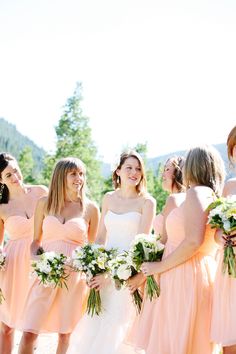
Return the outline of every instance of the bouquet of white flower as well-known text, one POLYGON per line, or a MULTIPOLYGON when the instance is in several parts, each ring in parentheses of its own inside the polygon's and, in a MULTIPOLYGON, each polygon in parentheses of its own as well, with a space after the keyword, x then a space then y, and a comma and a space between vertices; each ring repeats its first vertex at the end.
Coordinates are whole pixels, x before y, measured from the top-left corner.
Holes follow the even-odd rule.
MULTIPOLYGON (((110 275, 114 280, 117 289, 121 289, 122 287, 126 285, 126 281, 132 276, 138 273, 135 269, 132 263, 132 260, 128 252, 124 251, 123 253, 117 255, 117 257, 113 259, 108 263, 110 275)), ((138 313, 140 313, 142 304, 142 298, 140 293, 138 289, 132 294, 132 297, 133 301, 138 313)))
POLYGON ((37 276, 42 284, 46 287, 55 287, 60 286, 62 289, 63 285, 68 289, 66 281, 69 276, 69 274, 65 271, 70 261, 70 259, 64 255, 55 252, 52 251, 43 253, 39 256, 39 260, 32 262, 32 267, 33 269, 32 274, 37 276))
POLYGON ((230 196, 225 198, 219 198, 208 206, 207 210, 209 211, 208 219, 208 223, 210 224, 212 228, 217 228, 222 229, 224 234, 223 238, 225 242, 224 245, 224 249, 223 270, 224 274, 228 269, 228 275, 236 278, 236 262, 234 250, 233 248, 236 244, 233 240, 234 237, 236 237, 236 197, 230 196))
MULTIPOLYGON (((131 247, 129 251, 130 256, 137 272, 139 272, 142 262, 151 262, 160 261, 162 257, 164 249, 164 245, 160 241, 160 237, 156 235, 152 234, 146 235, 148 234, 137 234, 134 240, 131 244, 131 247)), ((158 297, 160 294, 160 289, 154 277, 151 275, 147 276, 146 289, 147 296, 152 302, 152 299, 158 297)))
MULTIPOLYGON (((88 244, 82 247, 78 247, 73 251, 72 256, 72 268, 76 271, 80 271, 86 274, 87 283, 95 276, 106 272, 109 270, 108 263, 112 258, 116 256, 117 251, 114 249, 106 250, 102 245, 92 244, 88 244)), ((87 303, 87 313, 93 316, 94 314, 98 315, 101 313, 102 309, 101 299, 99 290, 94 289, 90 289, 89 295, 87 303)))

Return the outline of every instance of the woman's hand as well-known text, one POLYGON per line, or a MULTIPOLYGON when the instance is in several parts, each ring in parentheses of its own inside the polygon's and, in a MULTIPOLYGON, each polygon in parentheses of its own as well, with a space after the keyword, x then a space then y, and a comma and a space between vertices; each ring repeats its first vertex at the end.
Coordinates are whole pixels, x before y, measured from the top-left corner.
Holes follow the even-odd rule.
POLYGON ((141 266, 141 270, 144 275, 147 276, 156 274, 160 273, 160 263, 162 262, 144 262, 141 266))
POLYGON ((231 236, 235 236, 236 238, 236 230, 235 230, 231 232, 230 235, 231 236))
POLYGON ((129 278, 126 283, 128 288, 132 295, 142 284, 143 284, 146 279, 146 277, 141 273, 139 273, 129 278))
POLYGON ((88 283, 88 286, 91 288, 95 288, 93 289, 99 290, 103 288, 110 280, 107 276, 106 274, 100 274, 96 276, 91 279, 88 283))
POLYGON ((39 254, 38 251, 41 247, 39 242, 34 240, 31 244, 30 248, 31 254, 31 258, 36 260, 37 259, 38 261, 39 257, 40 252, 39 254))

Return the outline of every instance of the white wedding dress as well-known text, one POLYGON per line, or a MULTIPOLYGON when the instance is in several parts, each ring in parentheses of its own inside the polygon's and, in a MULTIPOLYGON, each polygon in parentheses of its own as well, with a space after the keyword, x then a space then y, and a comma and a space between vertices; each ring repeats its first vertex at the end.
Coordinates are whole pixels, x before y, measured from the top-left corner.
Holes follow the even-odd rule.
MULTIPOLYGON (((112 281, 100 291, 103 309, 103 311, 99 316, 95 315, 92 317, 85 315, 80 321, 73 332, 71 337, 70 344, 67 354, 132 354, 137 353, 133 348, 125 343, 125 338, 129 327, 132 323, 136 315, 136 312, 128 289, 117 290, 112 281)), ((107 231, 107 248, 113 247, 118 248, 119 251, 128 250, 131 242, 138 231, 141 215, 139 212, 129 212, 122 214, 117 214, 109 210, 105 216, 104 220, 107 231)))

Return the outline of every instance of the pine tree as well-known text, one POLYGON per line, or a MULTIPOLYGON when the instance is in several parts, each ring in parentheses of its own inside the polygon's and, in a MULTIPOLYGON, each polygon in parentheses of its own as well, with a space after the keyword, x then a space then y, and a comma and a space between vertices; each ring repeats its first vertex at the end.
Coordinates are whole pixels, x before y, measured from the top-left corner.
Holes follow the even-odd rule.
POLYGON ((51 174, 53 165, 61 158, 71 156, 79 158, 85 163, 87 171, 87 182, 89 193, 92 199, 100 201, 103 182, 101 175, 100 168, 101 164, 97 156, 97 149, 91 137, 91 129, 89 126, 89 118, 84 115, 81 107, 82 97, 82 83, 77 83, 73 96, 68 98, 64 107, 64 111, 55 129, 57 138, 55 155, 48 155, 45 162, 46 162, 47 167, 44 172, 45 179, 49 179, 51 174))
POLYGON ((34 162, 32 154, 32 149, 28 146, 25 147, 25 148, 21 150, 18 161, 24 180, 24 182, 29 183, 37 183, 36 178, 35 180, 33 169, 34 171, 34 162))

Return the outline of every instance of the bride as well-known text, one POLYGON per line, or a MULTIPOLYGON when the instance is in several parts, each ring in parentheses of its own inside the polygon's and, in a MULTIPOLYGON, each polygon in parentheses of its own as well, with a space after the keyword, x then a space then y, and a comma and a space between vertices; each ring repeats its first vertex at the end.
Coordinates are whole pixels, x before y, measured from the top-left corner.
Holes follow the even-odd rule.
MULTIPOLYGON (((144 166, 141 156, 135 151, 129 151, 121 154, 118 167, 115 170, 112 175, 115 191, 107 193, 104 197, 102 205, 102 214, 96 243, 105 244, 107 248, 118 248, 119 251, 128 250, 131 242, 136 234, 141 233, 150 233, 155 212, 155 200, 146 192, 146 180, 144 166)), ((134 350, 130 346, 125 344, 124 340, 128 329, 135 317, 135 310, 130 293, 133 293, 145 280, 144 274, 140 273, 129 279, 127 288, 116 290, 114 283, 103 275, 98 275, 91 280, 89 286, 100 290, 103 312, 98 316, 93 316, 85 315, 78 324, 73 333, 71 339, 71 343, 67 352, 69 354, 133 354, 134 350)))

